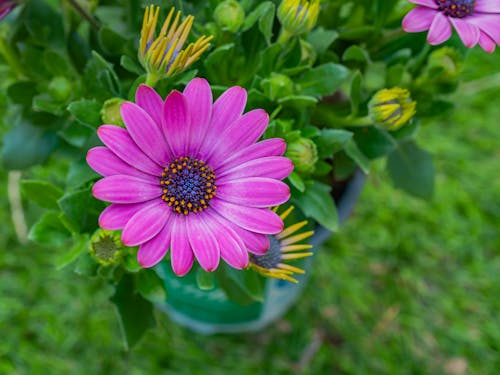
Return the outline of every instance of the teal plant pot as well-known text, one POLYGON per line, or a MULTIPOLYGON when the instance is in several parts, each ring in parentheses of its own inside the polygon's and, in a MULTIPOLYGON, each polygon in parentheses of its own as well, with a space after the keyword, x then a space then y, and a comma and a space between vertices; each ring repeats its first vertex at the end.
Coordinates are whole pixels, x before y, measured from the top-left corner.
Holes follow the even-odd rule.
MULTIPOLYGON (((257 302, 247 305, 240 305, 229 300, 221 289, 216 287, 211 290, 200 290, 197 285, 195 273, 191 273, 181 278, 176 276, 168 263, 162 262, 156 269, 159 275, 164 281, 167 291, 167 300, 161 304, 157 304, 157 308, 167 313, 172 320, 195 331, 203 334, 226 333, 234 333, 258 331, 283 316, 299 297, 306 284, 314 256, 307 259, 304 263, 305 274, 293 275, 299 282, 298 284, 276 279, 266 279, 264 302, 257 302)), ((363 186, 365 177, 362 172, 357 172, 348 183, 345 190, 337 203, 337 207, 340 223, 344 222, 351 212, 357 200, 363 186)), ((321 245, 333 234, 322 227, 318 227, 309 242, 317 249, 321 245)))

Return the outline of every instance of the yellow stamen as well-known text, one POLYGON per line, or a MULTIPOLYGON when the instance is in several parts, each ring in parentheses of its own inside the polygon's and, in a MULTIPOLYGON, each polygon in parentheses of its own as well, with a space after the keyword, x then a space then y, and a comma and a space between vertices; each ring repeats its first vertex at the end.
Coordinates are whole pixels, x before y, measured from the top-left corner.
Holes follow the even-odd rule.
POLYGON ((288 245, 293 244, 300 241, 305 239, 308 238, 314 234, 314 231, 309 231, 293 236, 289 237, 281 241, 281 245, 284 246, 288 245))

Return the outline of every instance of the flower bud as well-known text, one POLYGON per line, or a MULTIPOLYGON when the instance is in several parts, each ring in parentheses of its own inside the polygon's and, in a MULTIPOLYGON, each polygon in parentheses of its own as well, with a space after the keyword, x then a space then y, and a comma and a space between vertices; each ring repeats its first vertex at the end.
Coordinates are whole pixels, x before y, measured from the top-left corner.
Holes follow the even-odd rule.
POLYGON ((432 52, 429 56, 427 65, 421 77, 417 80, 417 84, 425 90, 423 91, 431 92, 450 93, 455 91, 458 84, 459 78, 463 68, 463 57, 456 49, 449 47, 444 47, 432 52))
POLYGON ((90 246, 89 251, 92 257, 99 263, 105 266, 108 266, 116 264, 120 261, 125 253, 125 250, 120 240, 118 232, 100 229, 98 229, 93 235, 90 240, 90 246))
POLYGON ((273 101, 284 97, 292 95, 294 90, 294 85, 292 80, 287 76, 283 74, 275 73, 271 73, 271 75, 269 78, 262 81, 261 84, 265 94, 273 101))
POLYGON ((315 25, 318 17, 320 4, 319 0, 306 1, 304 0, 282 0, 282 1, 278 8, 278 18, 284 28, 290 33, 294 35, 299 35, 312 29, 315 25))
POLYGON ((102 108, 100 112, 101 118, 104 124, 112 124, 124 127, 124 123, 121 117, 120 109, 121 105, 126 101, 120 98, 112 98, 105 101, 102 108))
POLYGON ((395 88, 379 90, 372 98, 368 105, 370 116, 376 124, 385 128, 388 130, 396 130, 408 122, 413 117, 416 112, 416 102, 411 100, 409 90, 396 87, 395 88))
POLYGON ((69 97, 72 89, 71 82, 66 78, 62 76, 55 76, 51 81, 48 86, 48 91, 52 98, 56 100, 61 102, 66 101, 69 97))
POLYGON ((245 17, 244 10, 238 2, 234 0, 226 0, 221 3, 215 8, 214 15, 214 20, 223 30, 227 30, 233 33, 237 31, 243 23, 245 17))
POLYGON ((318 154, 316 144, 310 139, 301 137, 288 144, 286 152, 286 156, 290 158, 294 164, 295 170, 301 173, 311 173, 314 171, 315 165, 318 160, 318 154))

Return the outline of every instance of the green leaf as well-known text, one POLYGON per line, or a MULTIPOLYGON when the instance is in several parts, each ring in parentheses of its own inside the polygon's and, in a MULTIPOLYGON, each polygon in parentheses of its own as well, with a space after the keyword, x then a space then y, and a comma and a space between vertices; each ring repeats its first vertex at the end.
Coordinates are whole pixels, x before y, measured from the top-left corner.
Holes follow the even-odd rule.
POLYGON ((214 287, 214 276, 213 272, 207 272, 200 267, 197 271, 196 275, 196 279, 198 287, 202 290, 212 290, 214 287))
POLYGON ((298 191, 303 192, 305 191, 305 184, 301 176, 296 172, 292 172, 288 177, 288 179, 290 182, 298 191))
POLYGON ((84 76, 84 80, 88 93, 100 101, 103 101, 112 97, 120 97, 120 87, 119 80, 113 69, 112 65, 96 52, 92 50, 92 56, 85 67, 84 76))
POLYGON ((263 17, 265 17, 266 13, 272 10, 274 16, 274 11, 275 5, 270 1, 263 2, 254 10, 246 16, 241 30, 244 32, 248 30, 259 20, 263 17))
POLYGON ((30 1, 26 3, 25 14, 25 21, 26 27, 34 42, 45 47, 47 44, 53 46, 59 47, 63 45, 64 41, 64 29, 62 21, 61 14, 57 12, 49 5, 44 1, 37 0, 39 1, 30 1))
POLYGON ((90 127, 94 129, 101 125, 101 118, 100 114, 101 106, 98 102, 93 99, 92 100, 86 99, 80 99, 82 100, 75 101, 69 104, 67 108, 68 110, 75 118, 80 124, 90 127))
POLYGON ((32 81, 20 81, 10 85, 7 89, 7 94, 10 99, 13 103, 22 105, 22 106, 27 108, 31 108, 33 98, 37 93, 36 87, 36 83, 32 81))
POLYGON ((292 95, 281 98, 277 101, 284 106, 294 108, 300 111, 308 107, 314 106, 318 101, 315 97, 311 96, 303 95, 292 95))
POLYGON ((63 194, 63 190, 47 181, 37 180, 22 180, 20 186, 22 194, 28 199, 32 201, 41 207, 49 209, 59 209, 57 201, 63 194))
POLYGON ((101 212, 105 207, 104 203, 94 198, 89 187, 78 191, 67 193, 60 199, 58 201, 61 211, 66 215, 69 220, 79 232, 90 232, 96 229, 97 227, 98 218, 101 212))
POLYGON ((323 54, 338 37, 338 33, 333 30, 326 30, 319 26, 318 28, 310 32, 307 37, 307 40, 313 47, 318 54, 323 54))
POLYGON ((33 110, 38 111, 47 112, 59 116, 63 114, 64 110, 63 104, 61 102, 57 101, 50 95, 46 93, 41 94, 37 95, 33 98, 32 106, 33 110))
POLYGON ((53 50, 45 50, 43 54, 43 62, 48 72, 55 76, 64 76, 70 78, 74 75, 74 71, 68 61, 68 58, 60 53, 53 50))
POLYGON ((349 131, 338 129, 322 129, 319 136, 316 138, 314 140, 317 146, 319 158, 325 158, 330 157, 337 152, 345 147, 352 137, 353 133, 349 131))
POLYGON ((271 39, 273 34, 272 32, 275 15, 275 6, 273 3, 269 2, 265 10, 262 14, 259 19, 259 29, 262 33, 268 45, 272 44, 271 43, 271 39))
POLYGON ((368 174, 369 172, 370 165, 370 161, 359 149, 355 141, 351 139, 345 146, 344 149, 346 154, 362 169, 364 173, 368 174))
POLYGON ((99 268, 99 264, 93 259, 88 251, 85 252, 78 258, 75 269, 75 273, 82 276, 92 277, 96 276, 99 268))
POLYGON ((123 54, 126 48, 127 39, 110 28, 105 26, 100 29, 98 33, 98 37, 99 43, 102 48, 107 54, 114 55, 118 55, 123 54))
POLYGON ((363 154, 367 156, 368 158, 373 159, 386 155, 392 151, 396 145, 396 141, 392 137, 392 136, 383 130, 373 126, 369 126, 353 130, 355 131, 354 139, 363 154))
POLYGON ((332 63, 327 63, 312 69, 303 74, 296 82, 300 87, 300 92, 304 95, 313 96, 319 98, 328 95, 333 94, 348 77, 349 75, 349 70, 345 67, 341 65, 332 63))
POLYGON ((96 133, 95 129, 92 129, 87 126, 84 126, 79 123, 75 121, 67 124, 65 128, 57 132, 58 135, 69 144, 75 147, 80 148, 84 148, 92 137, 96 137, 96 133))
POLYGON ((258 274, 251 270, 238 270, 228 266, 224 264, 224 269, 227 276, 239 287, 254 300, 257 301, 263 302, 264 298, 264 285, 261 278, 258 275, 258 274))
POLYGON ((61 246, 66 240, 70 238, 70 234, 60 220, 57 212, 50 211, 43 214, 39 220, 33 225, 29 232, 28 237, 31 240, 39 244, 53 246, 61 246))
POLYGON ((145 299, 140 294, 135 292, 133 276, 125 273, 116 288, 115 294, 110 298, 111 302, 115 305, 124 343, 125 350, 129 350, 135 346, 147 330, 155 326, 155 322, 153 312, 153 307, 152 303, 145 299))
POLYGON ((364 49, 356 45, 353 45, 348 48, 345 51, 342 56, 342 60, 345 61, 354 61, 366 64, 370 62, 370 57, 367 51, 364 49))
POLYGON ((252 298, 249 294, 239 283, 235 282, 234 275, 230 272, 240 272, 242 271, 237 271, 225 265, 220 265, 215 273, 219 287, 224 291, 224 292, 230 300, 241 305, 249 305, 256 301, 252 298))
POLYGON ((73 263, 77 259, 78 259, 81 254, 88 249, 88 236, 80 236, 77 240, 72 248, 68 251, 64 251, 62 255, 58 257, 55 263, 56 270, 60 270, 73 263))
POLYGON ((332 188, 327 185, 323 184, 315 180, 311 185, 306 188, 305 192, 296 196, 296 204, 306 216, 310 217, 326 228, 331 231, 336 231, 338 228, 338 217, 336 207, 330 192, 332 188))
POLYGON ((70 168, 66 177, 66 186, 71 189, 80 187, 86 183, 95 179, 100 176, 92 170, 84 159, 80 160, 76 160, 71 164, 70 168))
POLYGON ((136 273, 136 277, 135 282, 137 292, 144 298, 151 302, 156 303, 163 303, 166 301, 167 297, 165 286, 163 281, 157 274, 153 269, 143 269, 136 273))
POLYGON ((26 121, 22 121, 19 125, 8 132, 4 137, 2 153, 3 164, 6 169, 13 170, 19 170, 27 168, 37 164, 43 164, 57 144, 57 136, 54 131, 45 129, 37 126, 33 126, 26 121))
POLYGON ((136 74, 140 76, 140 75, 144 74, 144 69, 134 60, 130 57, 126 55, 122 55, 120 60, 120 64, 123 68, 132 73, 136 74))
POLYGON ((431 198, 433 194, 435 173, 431 155, 417 146, 413 141, 400 142, 396 149, 388 155, 387 168, 395 187, 402 189, 411 194, 426 199, 431 198))

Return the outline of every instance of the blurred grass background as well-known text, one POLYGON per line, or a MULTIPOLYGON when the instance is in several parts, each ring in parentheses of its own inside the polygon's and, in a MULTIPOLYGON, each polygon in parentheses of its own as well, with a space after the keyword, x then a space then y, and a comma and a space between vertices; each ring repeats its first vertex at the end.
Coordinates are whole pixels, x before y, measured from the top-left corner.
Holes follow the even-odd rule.
POLYGON ((18 244, 13 233, 6 193, 6 172, 1 172, 0 272, 0 374, 139 374, 447 374, 498 374, 500 370, 500 155, 500 53, 489 56, 476 49, 469 57, 463 85, 456 95, 457 112, 423 127, 417 141, 434 154, 437 170, 437 184, 434 200, 426 202, 408 196, 392 187, 380 161, 375 164, 353 215, 339 234, 332 238, 317 256, 312 277, 301 300, 283 319, 261 334, 201 336, 173 324, 166 315, 158 313, 159 328, 147 335, 134 352, 123 352, 119 329, 112 306, 106 300, 111 290, 103 290, 99 284, 79 277, 70 270, 56 271, 53 265, 56 255, 54 250, 31 245, 23 247, 18 244))

